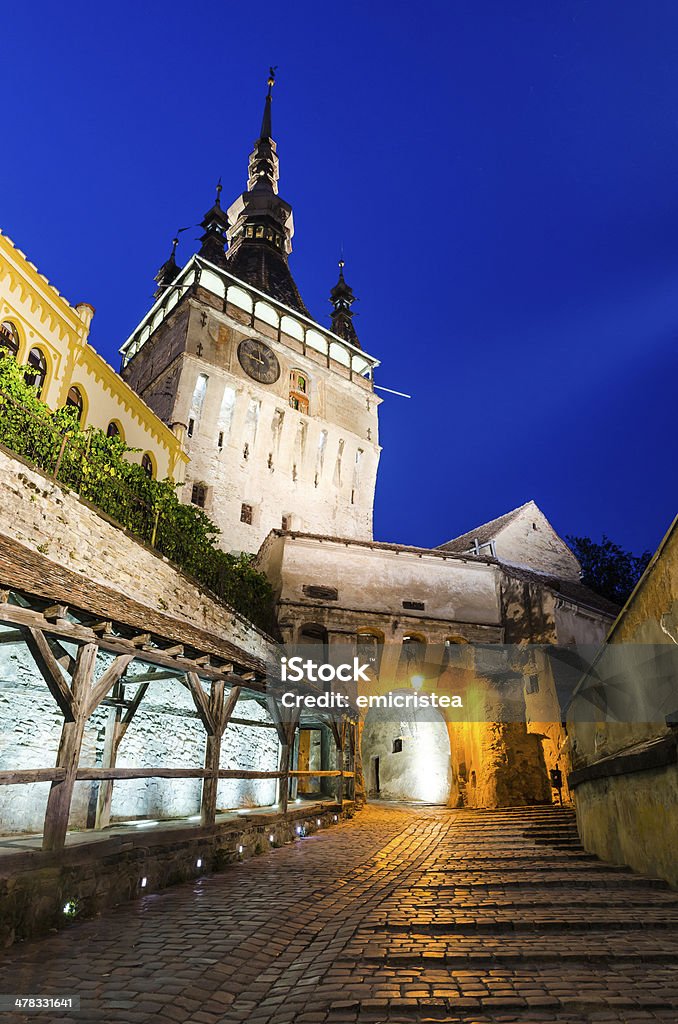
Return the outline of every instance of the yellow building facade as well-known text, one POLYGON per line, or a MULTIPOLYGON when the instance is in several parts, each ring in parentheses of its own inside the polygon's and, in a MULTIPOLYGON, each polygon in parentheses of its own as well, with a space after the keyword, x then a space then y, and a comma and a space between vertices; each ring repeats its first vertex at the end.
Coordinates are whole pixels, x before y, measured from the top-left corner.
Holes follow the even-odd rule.
POLYGON ((91 346, 88 341, 94 308, 85 302, 72 306, 6 235, 0 233, 0 346, 11 352, 20 364, 31 364, 41 399, 54 409, 69 405, 78 408, 81 426, 98 428, 112 435, 118 434, 131 448, 140 450, 128 454, 129 459, 142 464, 148 473, 159 479, 169 477, 178 482, 183 481, 185 466, 188 460, 179 437, 157 417, 139 396, 91 346))

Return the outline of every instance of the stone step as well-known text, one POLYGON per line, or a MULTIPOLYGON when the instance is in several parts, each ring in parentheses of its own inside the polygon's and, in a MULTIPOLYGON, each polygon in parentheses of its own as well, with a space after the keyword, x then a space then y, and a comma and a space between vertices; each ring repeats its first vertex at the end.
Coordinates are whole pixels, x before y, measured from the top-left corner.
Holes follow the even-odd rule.
POLYGON ((646 913, 641 920, 635 917, 609 919, 603 915, 598 919, 591 917, 564 920, 559 917, 542 916, 535 913, 527 919, 517 920, 511 917, 503 918, 497 914, 484 921, 475 909, 474 914, 479 915, 472 919, 463 914, 447 915, 440 912, 399 917, 390 914, 387 918, 375 917, 366 921, 388 930, 401 931, 409 927, 423 934, 431 936, 456 934, 463 935, 479 933, 488 934, 500 934, 524 932, 550 932, 584 933, 592 931, 622 931, 626 932, 663 931, 678 933, 678 915, 668 918, 661 917, 653 918, 646 913))

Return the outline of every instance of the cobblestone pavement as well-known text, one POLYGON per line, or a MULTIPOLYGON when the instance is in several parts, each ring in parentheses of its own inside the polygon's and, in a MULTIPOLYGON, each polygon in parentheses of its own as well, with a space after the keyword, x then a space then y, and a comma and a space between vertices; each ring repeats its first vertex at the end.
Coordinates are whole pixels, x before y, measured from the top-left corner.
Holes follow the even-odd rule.
POLYGON ((65 1014, 0 1015, 0 1023, 45 1020, 114 1024, 240 1024, 444 1021, 459 1024, 590 1024, 678 1022, 678 895, 659 882, 606 865, 585 854, 578 843, 571 813, 552 808, 486 812, 371 805, 350 821, 195 882, 142 898, 92 921, 76 923, 57 935, 10 950, 0 970, 0 992, 79 993, 81 1012, 65 1014))

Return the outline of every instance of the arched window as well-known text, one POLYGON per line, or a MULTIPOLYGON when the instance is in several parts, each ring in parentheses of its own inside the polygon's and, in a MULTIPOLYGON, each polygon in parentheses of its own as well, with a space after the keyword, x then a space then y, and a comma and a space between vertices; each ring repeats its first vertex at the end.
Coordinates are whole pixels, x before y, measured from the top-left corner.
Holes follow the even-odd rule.
POLYGON ((298 642, 301 645, 310 645, 319 647, 318 656, 326 661, 327 652, 328 638, 327 628, 318 623, 305 623, 300 630, 298 642))
POLYGON ((106 436, 110 438, 119 438, 122 440, 124 439, 122 429, 120 425, 117 421, 113 420, 108 425, 106 433, 106 436))
POLYGON ((419 689, 423 684, 426 647, 426 641, 422 636, 415 634, 403 636, 398 668, 398 679, 403 683, 412 685, 415 689, 419 689))
POLYGON ((380 631, 365 629, 357 632, 357 653, 361 663, 369 663, 375 674, 379 674, 384 642, 384 635, 380 631))
POLYGON ((142 455, 141 462, 141 468, 149 479, 154 478, 154 464, 151 454, 147 452, 142 455))
POLYGON ((84 407, 84 402, 83 395, 77 386, 71 386, 68 393, 66 401, 66 408, 74 408, 77 412, 77 417, 79 422, 81 421, 84 407))
POLYGON ((30 368, 26 373, 25 377, 26 383, 36 388, 38 396, 41 394, 47 374, 47 365, 45 356, 41 349, 35 347, 30 350, 27 362, 30 368))
POLYGON ((17 357, 19 349, 19 338, 17 330, 14 324, 9 321, 3 321, 0 325, 0 348, 6 349, 12 357, 17 357))
POLYGON ((290 380, 289 403, 291 407, 305 414, 309 412, 309 380, 306 374, 299 370, 293 369, 290 374, 290 380))

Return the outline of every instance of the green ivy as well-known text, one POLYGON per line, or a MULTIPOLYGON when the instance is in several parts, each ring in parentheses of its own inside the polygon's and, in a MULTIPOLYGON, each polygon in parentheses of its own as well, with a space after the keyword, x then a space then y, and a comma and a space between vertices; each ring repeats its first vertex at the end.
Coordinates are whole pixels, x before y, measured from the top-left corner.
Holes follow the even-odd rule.
POLYGON ((110 438, 100 429, 80 427, 75 408, 65 408, 53 411, 40 399, 36 388, 30 382, 31 368, 19 365, 0 348, 0 444, 28 460, 79 494, 136 536, 155 547, 158 551, 261 628, 276 634, 272 590, 266 576, 254 568, 252 554, 231 555, 221 550, 216 543, 220 530, 200 508, 180 502, 174 481, 150 479, 139 464, 128 461, 125 454, 139 450, 128 447, 119 437, 110 438))

